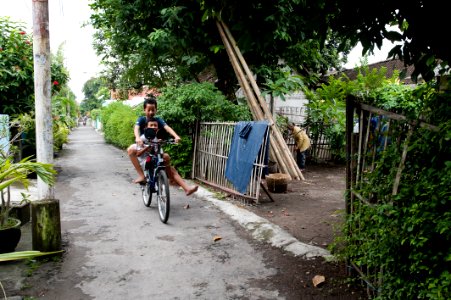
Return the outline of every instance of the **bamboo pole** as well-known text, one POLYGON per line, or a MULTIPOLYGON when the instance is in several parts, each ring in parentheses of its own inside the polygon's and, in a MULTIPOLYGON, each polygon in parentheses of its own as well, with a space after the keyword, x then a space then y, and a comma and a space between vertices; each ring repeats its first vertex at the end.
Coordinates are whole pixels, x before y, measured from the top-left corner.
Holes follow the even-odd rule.
POLYGON ((258 86, 253 78, 253 76, 236 43, 228 28, 224 22, 220 21, 220 23, 223 27, 227 37, 246 74, 248 79, 259 102, 260 107, 263 111, 267 119, 270 120, 270 125, 272 128, 273 137, 278 145, 277 149, 282 151, 281 157, 287 165, 289 173, 295 177, 295 179, 303 178, 302 174, 296 164, 293 157, 290 152, 278 128, 273 119, 272 115, 267 106, 266 102, 261 95, 261 93, 258 86))
POLYGON ((250 91, 249 85, 245 79, 244 74, 240 68, 238 62, 233 54, 233 51, 231 46, 225 35, 224 31, 218 22, 216 22, 221 38, 225 46, 230 59, 234 70, 239 82, 245 93, 247 97, 246 98, 249 106, 253 115, 256 120, 264 120, 263 114, 260 109, 256 106, 256 102, 252 101, 253 95, 250 91))
MULTIPOLYGON (((223 29, 218 21, 216 22, 221 38, 225 46, 233 67, 236 75, 240 84, 245 92, 247 101, 255 120, 265 120, 265 119, 260 107, 257 106, 257 100, 256 100, 253 92, 252 92, 243 72, 236 57, 233 52, 232 46, 227 38, 223 29)), ((276 155, 276 159, 278 162, 281 169, 284 173, 290 174, 289 170, 286 165, 283 158, 278 151, 273 151, 276 155)), ((272 147, 277 149, 274 139, 270 139, 270 143, 272 147)))
MULTIPOLYGON (((282 153, 277 155, 282 159, 278 159, 279 165, 283 160, 283 164, 286 164, 287 168, 285 172, 297 179, 301 178, 303 181, 304 178, 288 148, 278 128, 273 119, 272 115, 267 106, 266 102, 261 95, 261 93, 244 58, 241 53, 235 41, 228 28, 223 21, 217 21, 217 25, 221 32, 225 34, 228 41, 228 45, 233 49, 241 64, 253 89, 254 94, 251 97, 251 101, 257 102, 257 98, 261 110, 263 110, 264 114, 269 121, 269 124, 272 129, 272 133, 273 139, 277 145, 275 148, 282 151, 282 153), (223 30, 220 29, 222 25, 223 30)), ((279 151, 273 151, 277 153, 279 151)))

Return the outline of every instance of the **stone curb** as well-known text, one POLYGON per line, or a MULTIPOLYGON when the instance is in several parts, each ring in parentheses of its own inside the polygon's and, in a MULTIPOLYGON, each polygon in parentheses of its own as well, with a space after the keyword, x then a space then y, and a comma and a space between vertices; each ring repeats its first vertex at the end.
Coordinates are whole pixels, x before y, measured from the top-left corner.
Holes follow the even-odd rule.
POLYGON ((210 202, 212 203, 238 223, 244 228, 249 231, 254 239, 265 242, 289 252, 296 256, 301 256, 307 259, 318 257, 323 257, 329 260, 334 258, 328 250, 315 246, 306 244, 299 241, 285 230, 263 218, 253 213, 230 202, 220 200, 216 198, 213 193, 200 186, 198 190, 193 196, 210 202))

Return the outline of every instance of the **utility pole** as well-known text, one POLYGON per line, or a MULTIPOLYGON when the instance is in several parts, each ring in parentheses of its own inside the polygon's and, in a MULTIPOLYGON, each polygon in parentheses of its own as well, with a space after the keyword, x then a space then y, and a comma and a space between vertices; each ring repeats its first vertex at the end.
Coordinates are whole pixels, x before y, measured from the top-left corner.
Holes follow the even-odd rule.
MULTIPOLYGON (((51 62, 49 32, 49 17, 48 0, 32 0, 33 24, 33 47, 34 69, 35 105, 36 137, 36 150, 38 162, 53 164, 53 136, 51 106, 51 62)), ((38 177, 37 181, 38 195, 39 199, 54 199, 54 189, 48 185, 38 177)))
MULTIPOLYGON (((44 163, 53 164, 53 130, 51 104, 51 58, 49 34, 49 17, 48 0, 32 0, 33 22, 33 49, 34 71, 35 105, 36 139, 36 145, 37 161, 44 163)), ((33 201, 31 205, 32 233, 32 249, 45 252, 57 251, 61 250, 61 226, 59 205, 59 201, 54 198, 54 189, 43 181, 38 176, 37 185, 39 201, 33 201)))

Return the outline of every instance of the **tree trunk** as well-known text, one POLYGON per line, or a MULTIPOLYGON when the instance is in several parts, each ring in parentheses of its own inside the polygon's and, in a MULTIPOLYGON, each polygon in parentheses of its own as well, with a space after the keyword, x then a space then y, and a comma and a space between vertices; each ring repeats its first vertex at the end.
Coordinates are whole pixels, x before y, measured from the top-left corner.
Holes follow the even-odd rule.
POLYGON ((32 228, 32 249, 35 250, 45 252, 56 251, 61 250, 61 231, 60 216, 59 201, 55 199, 49 199, 47 200, 40 200, 31 202, 32 204, 31 208, 32 228))

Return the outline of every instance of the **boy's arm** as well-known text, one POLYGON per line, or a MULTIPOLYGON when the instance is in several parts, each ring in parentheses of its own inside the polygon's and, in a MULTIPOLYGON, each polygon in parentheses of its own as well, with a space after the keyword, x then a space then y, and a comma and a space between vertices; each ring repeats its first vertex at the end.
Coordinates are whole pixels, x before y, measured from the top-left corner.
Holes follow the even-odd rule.
POLYGON ((137 150, 136 155, 136 156, 140 156, 141 155, 146 151, 148 151, 150 146, 145 146, 144 148, 137 150))
POLYGON ((177 134, 170 126, 166 124, 164 127, 164 128, 168 133, 172 135, 176 143, 182 139, 177 135, 177 134))
POLYGON ((139 146, 142 146, 143 144, 143 143, 140 137, 140 127, 139 125, 135 125, 134 128, 135 143, 139 146))

